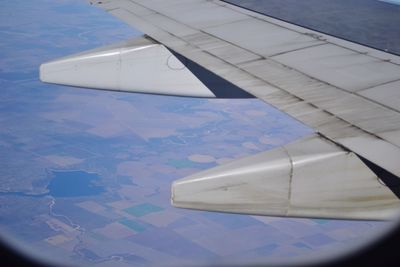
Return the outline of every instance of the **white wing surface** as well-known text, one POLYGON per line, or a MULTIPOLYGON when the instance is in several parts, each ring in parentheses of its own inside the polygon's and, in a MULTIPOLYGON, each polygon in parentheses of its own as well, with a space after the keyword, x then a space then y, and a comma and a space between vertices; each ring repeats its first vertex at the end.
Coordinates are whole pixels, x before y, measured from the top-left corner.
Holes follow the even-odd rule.
POLYGON ((282 216, 367 219, 388 219, 399 210, 400 166, 400 57, 287 23, 216 0, 108 0, 90 2, 145 33, 148 37, 111 48, 106 48, 44 64, 41 68, 42 81, 103 89, 202 97, 218 97, 218 79, 223 79, 230 84, 229 90, 223 93, 223 97, 252 95, 274 106, 315 129, 315 135, 284 147, 227 164, 174 182, 172 203, 179 207, 208 210, 254 214, 282 216), (201 78, 199 69, 205 69, 217 77, 210 83, 201 78), (102 73, 101 81, 97 79, 96 73, 102 73), (137 43, 145 44, 141 49, 137 43))

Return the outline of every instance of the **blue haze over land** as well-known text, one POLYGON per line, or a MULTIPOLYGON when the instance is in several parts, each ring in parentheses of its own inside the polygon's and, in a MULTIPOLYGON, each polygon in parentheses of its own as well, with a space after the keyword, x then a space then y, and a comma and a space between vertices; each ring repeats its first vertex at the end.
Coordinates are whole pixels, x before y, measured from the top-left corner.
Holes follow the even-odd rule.
POLYGON ((106 13, 88 5, 82 0, 38 0, 26 1, 0 1, 0 229, 2 239, 22 244, 26 251, 46 259, 87 266, 154 266, 163 265, 178 266, 196 262, 200 264, 266 262, 274 260, 316 256, 339 250, 347 250, 350 245, 362 243, 372 233, 387 225, 382 222, 367 222, 279 218, 212 213, 176 209, 170 206, 170 185, 174 180, 234 159, 276 147, 310 134, 312 130, 257 99, 237 100, 212 100, 169 97, 87 90, 44 84, 38 80, 38 68, 41 63, 63 56, 137 36, 139 33, 106 13))

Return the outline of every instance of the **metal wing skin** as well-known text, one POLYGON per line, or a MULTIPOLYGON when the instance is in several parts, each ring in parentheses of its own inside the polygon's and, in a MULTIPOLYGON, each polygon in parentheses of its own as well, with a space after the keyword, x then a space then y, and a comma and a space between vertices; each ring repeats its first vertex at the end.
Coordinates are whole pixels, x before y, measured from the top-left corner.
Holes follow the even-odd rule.
POLYGON ((145 33, 147 35, 121 44, 93 50, 41 65, 41 80, 47 82, 99 89, 198 97, 221 97, 230 98, 254 96, 270 104, 315 129, 315 134, 297 142, 250 157, 231 162, 177 181, 172 186, 172 204, 178 207, 236 213, 278 216, 356 219, 389 219, 396 215, 400 206, 400 89, 400 57, 284 22, 217 0, 108 0, 106 1, 89 1, 145 33), (229 85, 222 88, 221 79, 229 85))

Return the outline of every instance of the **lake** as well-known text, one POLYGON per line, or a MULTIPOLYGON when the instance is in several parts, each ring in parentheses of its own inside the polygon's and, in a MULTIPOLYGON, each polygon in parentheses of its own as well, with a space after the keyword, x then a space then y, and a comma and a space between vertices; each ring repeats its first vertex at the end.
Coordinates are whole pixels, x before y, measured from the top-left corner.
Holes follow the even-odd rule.
POLYGON ((54 197, 71 197, 92 196, 100 194, 105 192, 104 188, 95 184, 100 178, 97 174, 80 171, 53 171, 53 177, 47 188, 50 192, 48 194, 54 197))

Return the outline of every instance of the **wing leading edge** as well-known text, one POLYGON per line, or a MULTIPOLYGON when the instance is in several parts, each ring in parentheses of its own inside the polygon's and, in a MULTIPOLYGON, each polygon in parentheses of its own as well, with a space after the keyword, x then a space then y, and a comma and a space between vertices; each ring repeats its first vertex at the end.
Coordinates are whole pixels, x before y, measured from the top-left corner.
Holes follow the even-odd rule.
MULTIPOLYGON (((142 57, 143 52, 132 52, 132 42, 113 47, 94 51, 44 64, 41 68, 41 77, 43 81, 93 88, 201 97, 216 97, 215 93, 186 62, 191 62, 228 82, 232 86, 223 94, 227 97, 239 88, 247 92, 239 96, 253 95, 269 103, 315 129, 317 134, 289 145, 251 157, 240 160, 176 181, 172 188, 172 203, 179 207, 241 213, 281 216, 364 219, 387 219, 395 215, 400 207, 400 202, 393 189, 393 183, 388 187, 384 179, 370 170, 364 162, 378 166, 395 177, 394 187, 399 186, 400 166, 400 117, 399 106, 392 101, 393 97, 400 97, 400 91, 394 89, 400 80, 400 58, 389 54, 305 29, 218 1, 194 0, 187 1, 167 0, 110 0, 106 1, 90 1, 150 36, 152 43, 145 46, 147 51, 152 50, 150 59, 142 57), (151 69, 158 71, 153 74, 160 78, 156 85, 153 79, 143 79, 151 69), (172 57, 180 72, 171 71, 167 61, 172 57), (135 68, 138 62, 147 62, 148 69, 135 68), (96 73, 103 73, 105 81, 96 79, 96 73), (390 93, 392 97, 384 97, 376 92, 390 93), (134 76, 137 71, 145 75, 134 76), (161 51, 165 54, 158 54, 153 51, 161 51)), ((149 42, 148 38, 134 42, 149 42)))

